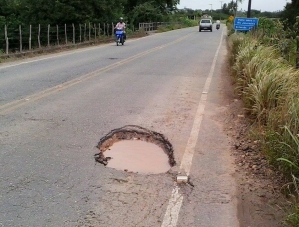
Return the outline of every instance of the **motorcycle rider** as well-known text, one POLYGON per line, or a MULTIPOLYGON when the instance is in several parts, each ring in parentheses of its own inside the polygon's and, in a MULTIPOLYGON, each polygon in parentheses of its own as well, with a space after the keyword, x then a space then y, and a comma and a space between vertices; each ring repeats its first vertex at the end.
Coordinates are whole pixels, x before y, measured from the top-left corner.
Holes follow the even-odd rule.
POLYGON ((120 30, 122 30, 124 33, 124 40, 126 40, 126 31, 125 33, 126 25, 124 21, 123 22, 123 17, 120 17, 119 20, 120 21, 116 24, 115 29, 120 30))
POLYGON ((217 20, 216 23, 216 28, 220 28, 220 22, 221 24, 220 20, 217 20))

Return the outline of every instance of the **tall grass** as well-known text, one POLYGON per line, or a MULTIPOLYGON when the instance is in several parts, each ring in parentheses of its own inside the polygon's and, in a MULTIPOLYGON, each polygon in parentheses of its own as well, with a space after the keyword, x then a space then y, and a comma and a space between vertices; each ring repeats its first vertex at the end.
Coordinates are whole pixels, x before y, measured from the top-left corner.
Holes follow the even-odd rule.
POLYGON ((292 226, 296 227, 299 226, 299 179, 296 175, 296 172, 298 176, 299 169, 299 165, 298 161, 299 155, 299 139, 298 135, 294 135, 287 126, 286 128, 285 126, 285 131, 287 134, 290 140, 281 142, 282 147, 286 152, 284 153, 290 157, 279 158, 278 161, 280 161, 286 165, 291 173, 292 177, 292 182, 291 182, 285 185, 289 188, 289 193, 291 200, 292 204, 291 205, 291 211, 287 216, 285 222, 288 226, 292 226), (292 157, 297 157, 296 159, 291 161, 292 157))
MULTIPOLYGON (((232 49, 232 54, 234 59, 233 68, 233 73, 236 83, 236 93, 242 97, 248 114, 253 118, 257 119, 259 124, 266 125, 269 121, 270 114, 273 110, 278 111, 287 102, 289 98, 294 97, 296 88, 298 88, 297 78, 299 78, 298 71, 294 70, 280 55, 278 50, 273 47, 264 46, 260 44, 258 40, 253 38, 243 37, 237 39, 233 37, 237 49, 232 49)), ((278 128, 276 124, 274 128, 278 128)))
POLYGON ((253 122, 263 143, 263 152, 268 156, 270 163, 285 174, 292 182, 292 192, 295 199, 294 200, 292 213, 286 218, 286 223, 291 226, 299 227, 299 192, 298 188, 299 178, 299 71, 294 68, 292 62, 294 60, 290 54, 290 50, 295 47, 292 38, 286 39, 285 33, 281 31, 281 25, 275 28, 270 31, 265 26, 262 30, 258 30, 245 35, 243 34, 232 34, 229 39, 229 45, 231 52, 232 75, 236 84, 236 92, 243 100, 247 114, 253 122))

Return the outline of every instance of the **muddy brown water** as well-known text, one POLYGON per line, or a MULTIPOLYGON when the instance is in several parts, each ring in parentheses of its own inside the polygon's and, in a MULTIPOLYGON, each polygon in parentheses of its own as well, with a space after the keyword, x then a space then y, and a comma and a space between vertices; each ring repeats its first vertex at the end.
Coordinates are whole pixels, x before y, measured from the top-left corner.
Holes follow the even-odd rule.
POLYGON ((166 173, 171 167, 169 163, 169 159, 167 155, 163 150, 163 149, 156 145, 155 144, 139 140, 124 140, 115 143, 107 150, 104 153, 106 157, 110 157, 112 158, 108 163, 108 167, 120 170, 146 174, 153 174, 166 173))

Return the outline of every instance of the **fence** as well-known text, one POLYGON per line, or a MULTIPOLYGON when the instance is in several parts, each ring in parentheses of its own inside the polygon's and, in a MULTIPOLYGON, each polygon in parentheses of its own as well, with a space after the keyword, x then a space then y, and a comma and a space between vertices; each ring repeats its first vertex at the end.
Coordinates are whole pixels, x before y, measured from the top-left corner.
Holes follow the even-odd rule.
MULTIPOLYGON (((4 57, 11 54, 29 52, 37 49, 48 48, 55 46, 60 46, 80 44, 83 43, 96 42, 113 36, 114 32, 114 23, 86 23, 84 24, 67 24, 59 25, 41 24, 24 26, 22 25, 16 26, 6 25, 0 28, 0 56, 4 53, 4 57)), ((139 30, 149 31, 153 31, 157 30, 159 26, 163 26, 170 25, 170 22, 155 22, 151 23, 139 23, 139 30)))
POLYGON ((153 31, 157 30, 159 26, 165 26, 170 25, 170 22, 152 22, 150 23, 139 23, 139 30, 143 29, 145 31, 153 31))
POLYGON ((61 25, 45 25, 39 24, 35 26, 30 25, 28 26, 22 26, 14 27, 5 25, 4 28, 0 28, 0 53, 2 52, 7 55, 12 53, 30 51, 34 49, 39 49, 45 47, 49 47, 54 45, 58 46, 63 45, 75 44, 94 41, 99 40, 104 37, 111 37, 114 33, 114 23, 101 23, 95 24, 87 23, 75 25, 74 24, 68 25, 67 24, 61 25))

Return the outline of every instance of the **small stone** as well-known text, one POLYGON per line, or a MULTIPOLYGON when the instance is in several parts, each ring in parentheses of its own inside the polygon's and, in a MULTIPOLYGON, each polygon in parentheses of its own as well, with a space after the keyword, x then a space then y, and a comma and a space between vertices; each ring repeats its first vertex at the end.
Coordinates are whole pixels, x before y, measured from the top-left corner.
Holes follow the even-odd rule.
POLYGON ((251 148, 248 146, 244 146, 242 150, 245 151, 249 150, 251 148))
POLYGON ((235 149, 238 149, 240 147, 240 143, 236 142, 238 143, 235 143, 234 147, 235 145, 235 149))

